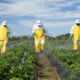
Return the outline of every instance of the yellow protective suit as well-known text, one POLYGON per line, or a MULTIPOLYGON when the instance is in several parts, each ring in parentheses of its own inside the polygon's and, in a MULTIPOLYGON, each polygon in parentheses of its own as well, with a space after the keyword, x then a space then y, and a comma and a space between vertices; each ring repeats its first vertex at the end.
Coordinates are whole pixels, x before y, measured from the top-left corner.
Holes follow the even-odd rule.
POLYGON ((35 37, 34 35, 35 39, 35 42, 36 52, 39 52, 44 50, 45 39, 44 30, 42 29, 36 29, 35 32, 35 37))
POLYGON ((36 53, 37 52, 39 52, 44 50, 45 40, 45 30, 42 24, 37 24, 33 26, 33 31, 35 42, 36 53), (40 26, 42 27, 39 27, 40 26))
POLYGON ((7 33, 8 27, 1 26, 0 31, 0 42, 1 54, 5 53, 6 51, 6 47, 8 39, 8 34, 7 33))
POLYGON ((73 34, 74 46, 74 50, 79 50, 80 48, 80 26, 76 25, 73 27, 73 34))

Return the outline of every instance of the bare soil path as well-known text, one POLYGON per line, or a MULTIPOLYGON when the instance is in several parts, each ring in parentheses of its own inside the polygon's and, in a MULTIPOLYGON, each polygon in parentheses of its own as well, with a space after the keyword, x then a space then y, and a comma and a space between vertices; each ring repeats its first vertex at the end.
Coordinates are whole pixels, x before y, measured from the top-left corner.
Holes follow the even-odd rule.
POLYGON ((38 80, 60 80, 60 78, 57 72, 57 71, 56 67, 53 67, 48 59, 45 55, 41 53, 37 53, 37 57, 38 67, 38 80))

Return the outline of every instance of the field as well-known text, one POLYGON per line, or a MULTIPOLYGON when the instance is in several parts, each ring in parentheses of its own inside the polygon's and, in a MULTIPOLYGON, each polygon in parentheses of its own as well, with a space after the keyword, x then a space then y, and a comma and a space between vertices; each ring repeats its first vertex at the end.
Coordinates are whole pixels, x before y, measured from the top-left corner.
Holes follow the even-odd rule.
POLYGON ((46 40, 46 43, 44 51, 38 54, 35 53, 34 43, 33 39, 29 39, 31 38, 27 39, 22 39, 16 40, 12 40, 8 42, 7 52, 3 55, 0 56, 0 80, 80 80, 80 52, 78 51, 73 51, 73 44, 72 40, 68 40, 50 39, 46 40))
MULTIPOLYGON (((66 77, 66 80, 79 80, 80 78, 80 51, 74 51, 73 48, 73 41, 71 40, 51 40, 47 41, 46 45, 48 46, 46 48, 50 50, 53 55, 59 60, 58 69, 60 65, 63 65, 63 69, 64 68, 63 70, 62 68, 63 71, 60 72, 62 72, 61 75, 62 78, 66 77), (67 71, 67 68, 69 70, 67 71), (64 71, 65 68, 66 70, 65 69, 64 71)), ((57 66, 57 63, 56 65, 54 61, 55 66, 57 66)))

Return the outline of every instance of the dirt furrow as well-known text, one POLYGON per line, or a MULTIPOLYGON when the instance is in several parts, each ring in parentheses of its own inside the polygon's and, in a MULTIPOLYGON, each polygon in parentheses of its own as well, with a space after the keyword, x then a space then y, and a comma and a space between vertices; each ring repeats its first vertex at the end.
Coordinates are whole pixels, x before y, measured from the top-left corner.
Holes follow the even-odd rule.
POLYGON ((38 54, 37 52, 37 56, 38 68, 38 80, 60 80, 60 78, 57 72, 57 71, 56 67, 53 67, 48 59, 44 54, 40 53, 38 54))

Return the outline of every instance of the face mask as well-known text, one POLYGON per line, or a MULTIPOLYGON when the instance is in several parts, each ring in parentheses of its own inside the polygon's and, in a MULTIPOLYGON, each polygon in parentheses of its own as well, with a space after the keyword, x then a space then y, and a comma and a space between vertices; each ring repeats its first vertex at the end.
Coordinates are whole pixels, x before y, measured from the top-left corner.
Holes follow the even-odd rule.
POLYGON ((80 26, 80 23, 76 24, 76 25, 80 26))
POLYGON ((7 27, 7 25, 4 25, 4 27, 7 27))
POLYGON ((40 27, 42 27, 42 25, 37 25, 40 27))

